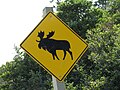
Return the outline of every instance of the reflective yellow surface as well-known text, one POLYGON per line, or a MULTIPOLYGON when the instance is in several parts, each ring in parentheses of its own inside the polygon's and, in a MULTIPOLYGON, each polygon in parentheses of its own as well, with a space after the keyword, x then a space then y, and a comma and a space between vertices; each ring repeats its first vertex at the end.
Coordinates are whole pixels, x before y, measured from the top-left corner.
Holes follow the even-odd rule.
POLYGON ((77 34, 71 29, 63 22, 56 16, 52 13, 50 12, 34 29, 25 39, 21 44, 20 46, 38 63, 51 74, 57 78, 60 81, 64 80, 65 78, 74 66, 77 61, 79 60, 86 50, 88 46, 86 42, 77 34), (63 50, 56 50, 58 56, 60 60, 58 60, 55 56, 55 60, 54 61, 51 53, 50 53, 46 50, 38 48, 38 46, 39 42, 36 42, 36 40, 40 41, 40 38, 36 37, 38 36, 38 32, 41 32, 39 31, 44 31, 44 35, 43 39, 44 37, 45 39, 49 32, 54 31, 55 31, 54 35, 50 38, 52 39, 59 40, 67 40, 70 44, 70 51, 72 52, 73 56, 73 60, 72 60, 70 55, 67 51, 65 59, 63 61, 64 54, 63 50))

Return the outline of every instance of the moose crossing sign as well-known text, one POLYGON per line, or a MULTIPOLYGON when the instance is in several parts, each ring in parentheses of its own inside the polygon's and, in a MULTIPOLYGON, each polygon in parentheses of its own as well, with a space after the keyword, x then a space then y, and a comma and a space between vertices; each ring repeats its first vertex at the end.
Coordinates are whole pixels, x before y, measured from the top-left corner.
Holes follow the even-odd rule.
POLYGON ((76 33, 60 19, 52 13, 50 11, 43 19, 34 29, 25 39, 20 45, 32 58, 46 70, 60 81, 64 80, 65 78, 72 69, 77 61, 79 60, 86 50, 88 46, 86 42, 76 33))

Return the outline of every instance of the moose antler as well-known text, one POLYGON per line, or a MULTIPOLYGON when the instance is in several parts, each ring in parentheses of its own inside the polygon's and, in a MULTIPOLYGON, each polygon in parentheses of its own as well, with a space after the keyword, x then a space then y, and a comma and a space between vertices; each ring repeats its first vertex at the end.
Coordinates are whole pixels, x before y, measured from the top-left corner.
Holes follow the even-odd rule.
POLYGON ((38 37, 40 37, 40 39, 43 39, 44 35, 44 31, 40 31, 39 33, 38 31, 38 37))
POLYGON ((53 36, 55 32, 56 31, 52 31, 48 33, 50 34, 47 35, 47 38, 49 38, 53 36))

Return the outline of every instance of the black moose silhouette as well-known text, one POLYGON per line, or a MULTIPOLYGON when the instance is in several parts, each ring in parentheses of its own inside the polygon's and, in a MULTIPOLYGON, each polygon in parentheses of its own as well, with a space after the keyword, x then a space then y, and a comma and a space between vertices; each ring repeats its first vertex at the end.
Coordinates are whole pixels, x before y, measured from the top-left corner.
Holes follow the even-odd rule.
POLYGON ((39 33, 38 31, 38 36, 40 39, 40 41, 36 40, 36 41, 40 43, 38 45, 39 49, 43 48, 43 49, 48 51, 48 52, 52 54, 54 61, 55 59, 55 55, 58 60, 59 60, 59 59, 56 53, 56 50, 63 50, 64 51, 64 55, 63 60, 65 59, 66 55, 66 50, 70 55, 72 60, 73 60, 73 56, 71 51, 69 50, 70 48, 70 43, 66 40, 60 40, 50 39, 54 34, 56 32, 53 31, 49 32, 49 33, 46 38, 42 38, 44 37, 44 32, 40 31, 39 33))

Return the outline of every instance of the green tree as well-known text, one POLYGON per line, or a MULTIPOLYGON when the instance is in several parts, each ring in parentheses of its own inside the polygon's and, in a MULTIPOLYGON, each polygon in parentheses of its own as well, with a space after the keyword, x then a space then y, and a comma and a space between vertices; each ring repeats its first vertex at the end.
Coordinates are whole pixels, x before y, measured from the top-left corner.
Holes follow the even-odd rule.
POLYGON ((120 12, 120 0, 112 0, 114 1, 111 0, 111 4, 112 2, 111 7, 111 8, 110 12, 114 14, 118 12, 120 12))
MULTIPOLYGON (((99 0, 95 1, 95 4, 94 5, 99 7, 100 8, 104 9, 108 9, 108 8, 110 4, 110 1, 112 0, 99 0)), ((114 1, 115 0, 113 0, 113 1, 114 1)))
POLYGON ((114 24, 114 23, 116 20, 114 18, 106 16, 107 17, 102 18, 101 23, 96 25, 98 26, 97 27, 93 29, 88 31, 87 38, 88 44, 89 42, 89 50, 90 54, 88 58, 89 59, 93 62, 93 68, 90 69, 90 76, 94 79, 89 82, 92 88, 99 87, 100 89, 101 90, 119 90, 120 88, 119 83, 120 85, 120 69, 119 71, 120 65, 120 55, 119 57, 120 51, 120 24, 114 24))
POLYGON ((20 49, 18 48, 16 48, 17 55, 14 57, 14 61, 6 63, 6 65, 4 65, 1 67, 0 68, 0 77, 2 81, 3 81, 5 82, 1 84, 3 85, 0 85, 1 90, 51 90, 52 87, 51 76, 41 67, 28 55, 26 53, 20 52, 20 49))
POLYGON ((118 11, 120 11, 120 0, 99 0, 95 1, 94 5, 99 8, 104 9, 110 11, 110 14, 113 14, 117 12, 118 11))
POLYGON ((91 1, 83 0, 65 0, 65 1, 60 3, 59 5, 58 3, 57 11, 58 11, 57 15, 65 22, 82 37, 85 38, 85 34, 87 30, 95 27, 95 24, 99 22, 98 20, 101 16, 102 17, 103 12, 100 11, 102 10, 97 9, 94 7, 93 6, 91 1))

